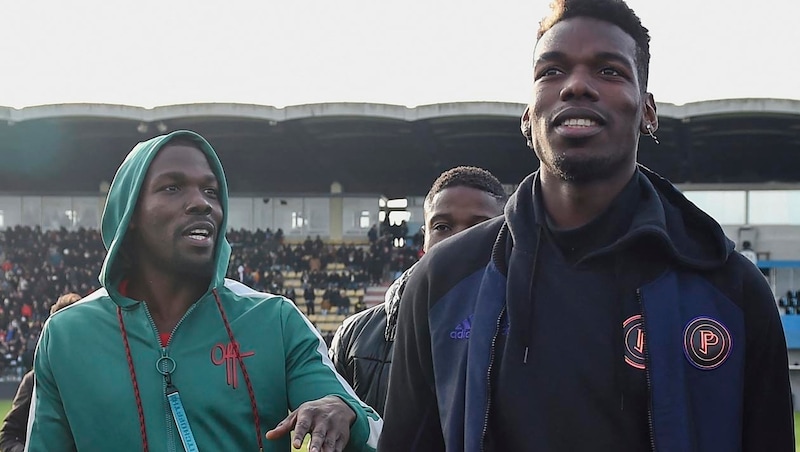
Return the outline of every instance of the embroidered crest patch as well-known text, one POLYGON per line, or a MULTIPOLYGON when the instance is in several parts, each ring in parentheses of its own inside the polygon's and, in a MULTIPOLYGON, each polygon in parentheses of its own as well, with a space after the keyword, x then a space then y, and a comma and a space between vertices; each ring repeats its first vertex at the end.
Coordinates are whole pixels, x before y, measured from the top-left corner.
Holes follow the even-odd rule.
POLYGON ((712 370, 722 365, 729 356, 732 346, 732 338, 727 328, 717 320, 707 317, 698 317, 689 322, 684 331, 684 348, 685 356, 692 365, 702 370, 712 370))
POLYGON ((623 329, 625 349, 625 362, 634 368, 642 370, 645 369, 644 342, 645 341, 644 332, 643 319, 641 315, 636 315, 627 319, 623 324, 623 329))

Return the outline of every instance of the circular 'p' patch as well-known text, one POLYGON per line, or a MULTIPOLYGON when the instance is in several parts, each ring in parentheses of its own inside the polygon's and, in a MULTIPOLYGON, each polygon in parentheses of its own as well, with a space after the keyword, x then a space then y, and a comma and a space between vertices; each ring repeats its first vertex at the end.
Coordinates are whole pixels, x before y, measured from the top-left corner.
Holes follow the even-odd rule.
POLYGON ((698 317, 689 322, 684 331, 684 349, 685 355, 689 362, 697 368, 703 370, 712 370, 722 365, 729 356, 732 346, 732 338, 727 328, 717 320, 707 317, 698 317))
POLYGON ((645 369, 644 342, 644 325, 642 315, 636 315, 627 319, 623 324, 623 331, 625 347, 625 362, 634 368, 641 370, 645 369))

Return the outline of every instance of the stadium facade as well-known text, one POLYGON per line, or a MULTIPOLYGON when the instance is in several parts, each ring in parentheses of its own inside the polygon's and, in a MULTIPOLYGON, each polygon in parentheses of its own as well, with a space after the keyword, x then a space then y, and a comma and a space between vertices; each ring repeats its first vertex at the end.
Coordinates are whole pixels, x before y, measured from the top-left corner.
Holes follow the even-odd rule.
MULTIPOLYGON (((268 106, 233 104, 196 104, 164 106, 151 109, 107 104, 70 104, 37 106, 20 109, 0 108, 0 228, 23 225, 57 228, 97 227, 107 185, 121 161, 135 143, 172 130, 191 129, 205 136, 217 149, 228 176, 231 194, 230 223, 233 228, 283 230, 290 241, 318 235, 331 242, 365 241, 368 228, 379 220, 380 200, 407 197, 411 228, 421 221, 422 196, 440 172, 460 164, 487 168, 511 188, 537 167, 537 162, 518 131, 523 104, 487 102, 464 102, 407 107, 391 105, 355 103, 310 104, 278 108, 268 106)), ((643 136, 638 160, 677 184, 687 196, 722 223, 727 235, 739 245, 748 240, 759 254, 759 262, 778 297, 800 288, 800 101, 780 99, 733 99, 692 103, 684 105, 658 104, 660 146, 643 136)), ((790 348, 793 386, 800 389, 800 316, 784 315, 784 323, 790 348)))

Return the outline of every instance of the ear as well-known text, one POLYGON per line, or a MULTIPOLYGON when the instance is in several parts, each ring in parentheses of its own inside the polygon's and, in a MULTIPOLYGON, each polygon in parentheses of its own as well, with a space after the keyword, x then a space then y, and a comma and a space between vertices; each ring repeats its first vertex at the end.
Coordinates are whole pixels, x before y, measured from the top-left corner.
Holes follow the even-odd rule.
POLYGON ((526 138, 528 147, 532 147, 532 127, 530 117, 530 106, 525 108, 525 109, 521 117, 520 128, 522 135, 526 138))
POLYGON ((640 130, 642 134, 654 133, 658 128, 657 108, 652 93, 645 93, 644 104, 644 113, 642 118, 642 122, 640 126, 640 130), (649 131, 647 127, 648 123, 651 126, 649 131))

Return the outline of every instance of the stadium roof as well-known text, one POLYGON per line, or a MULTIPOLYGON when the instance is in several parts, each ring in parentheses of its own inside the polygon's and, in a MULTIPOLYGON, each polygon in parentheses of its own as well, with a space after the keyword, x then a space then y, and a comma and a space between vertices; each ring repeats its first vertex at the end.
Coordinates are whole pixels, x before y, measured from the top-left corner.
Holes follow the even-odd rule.
MULTIPOLYGON (((47 105, 18 109, 0 106, 0 158, 0 193, 98 193, 102 181, 109 181, 120 162, 135 143, 170 130, 192 129, 206 137, 221 155, 233 194, 299 194, 328 193, 332 182, 340 182, 346 193, 379 193, 391 197, 425 194, 431 182, 443 171, 463 163, 488 168, 504 183, 515 184, 537 167, 537 160, 519 133, 519 117, 525 106, 517 103, 473 102, 428 105, 411 108, 393 105, 354 103, 309 104, 283 108, 237 104, 193 104, 164 106, 151 109, 117 105, 93 104, 47 105)), ((796 163, 800 157, 800 101, 775 99, 732 99, 680 105, 658 104, 660 146, 643 136, 638 160, 676 183, 713 184, 746 184, 772 182, 800 183, 800 173, 796 163)))

